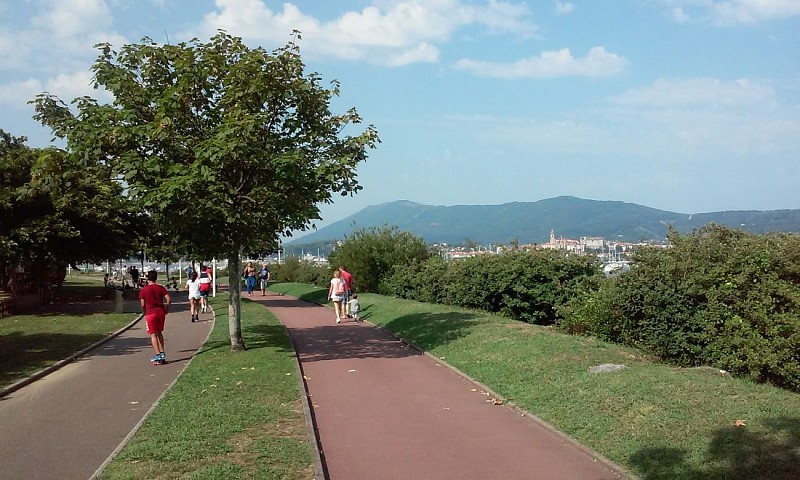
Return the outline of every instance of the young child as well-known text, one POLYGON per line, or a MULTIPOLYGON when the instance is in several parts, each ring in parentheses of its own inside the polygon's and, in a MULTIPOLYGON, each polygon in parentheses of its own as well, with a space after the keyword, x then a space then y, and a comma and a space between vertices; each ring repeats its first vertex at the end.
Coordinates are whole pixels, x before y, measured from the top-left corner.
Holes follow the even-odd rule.
POLYGON ((353 293, 351 298, 348 303, 348 308, 353 319, 357 322, 361 321, 359 314, 359 309, 358 294, 353 293))
POLYGON ((171 303, 171 298, 166 288, 156 283, 157 277, 157 273, 154 269, 147 273, 147 285, 141 289, 139 295, 141 307, 144 313, 147 327, 147 331, 151 338, 151 343, 155 351, 156 355, 151 358, 152 365, 162 365, 166 363, 163 333, 166 314, 168 314, 171 303))

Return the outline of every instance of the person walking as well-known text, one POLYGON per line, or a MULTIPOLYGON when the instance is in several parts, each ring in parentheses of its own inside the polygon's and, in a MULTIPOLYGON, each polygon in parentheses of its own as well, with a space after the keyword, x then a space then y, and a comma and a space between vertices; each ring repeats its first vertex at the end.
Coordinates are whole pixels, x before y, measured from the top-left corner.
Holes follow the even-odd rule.
POLYGON ((186 284, 186 290, 188 290, 188 297, 190 306, 191 320, 193 323, 199 320, 199 316, 198 312, 201 299, 200 284, 198 280, 198 275, 196 272, 192 272, 186 284))
POLYGON ((269 280, 270 280, 270 274, 269 265, 266 263, 264 263, 259 273, 260 282, 260 286, 262 294, 262 296, 265 296, 269 280))
POLYGON ((171 304, 171 298, 166 288, 156 283, 157 279, 157 273, 154 269, 147 272, 147 285, 140 290, 139 294, 140 304, 146 320, 147 331, 150 336, 152 345, 156 354, 151 358, 151 362, 155 365, 162 365, 166 363, 166 358, 163 333, 166 315, 168 314, 171 304))
POLYGON ((210 273, 201 263, 198 276, 199 287, 199 291, 201 296, 200 300, 201 306, 201 312, 204 313, 208 310, 208 296, 211 289, 211 285, 212 279, 210 273))
POLYGON ((255 287, 256 271, 253 266, 252 262, 248 262, 248 263, 244 270, 243 275, 248 296, 252 296, 253 291, 255 287))
POLYGON ((337 324, 341 322, 341 318, 345 315, 344 310, 344 306, 342 302, 345 290, 345 283, 341 278, 341 272, 338 270, 334 270, 333 277, 330 282, 328 297, 329 300, 333 301, 337 324))
POLYGON ((360 307, 357 294, 353 293, 351 299, 348 303, 347 306, 349 313, 348 317, 352 317, 356 323, 361 321, 359 314, 360 307))
POLYGON ((352 275, 347 271, 345 266, 343 265, 339 267, 339 272, 341 273, 341 277, 345 284, 345 290, 342 299, 342 303, 344 312, 347 318, 352 318, 352 314, 349 301, 352 294, 352 275))

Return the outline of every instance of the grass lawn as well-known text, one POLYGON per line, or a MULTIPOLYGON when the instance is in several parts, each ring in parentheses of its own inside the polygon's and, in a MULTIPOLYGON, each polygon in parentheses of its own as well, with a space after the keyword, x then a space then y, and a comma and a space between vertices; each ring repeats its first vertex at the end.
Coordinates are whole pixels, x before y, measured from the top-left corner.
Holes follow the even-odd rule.
POLYGON ((102 473, 102 479, 184 478, 192 479, 309 479, 314 477, 312 449, 306 429, 294 353, 284 327, 262 306, 243 299, 243 336, 248 349, 243 352, 231 352, 228 333, 227 296, 221 295, 211 301, 216 313, 215 326, 208 341, 129 443, 102 473))
POLYGON ((81 279, 69 279, 63 287, 61 298, 70 303, 48 305, 35 314, 27 315, 16 315, 0 318, 0 388, 7 386, 63 359, 104 338, 110 333, 118 330, 135 319, 136 313, 115 314, 97 313, 96 305, 103 301, 104 290, 101 277, 99 285, 96 281, 81 279))
MULTIPOLYGON (((438 357, 587 446, 629 469, 644 479, 800 479, 800 394, 719 374, 717 370, 678 368, 654 362, 638 351, 584 337, 562 335, 552 330, 474 311, 389 298, 376 295, 360 294, 362 318, 381 326, 438 357), (625 370, 600 375, 588 373, 589 367, 606 363, 625 364, 625 370)), ((270 289, 324 304, 327 292, 309 285, 277 284, 270 289)))

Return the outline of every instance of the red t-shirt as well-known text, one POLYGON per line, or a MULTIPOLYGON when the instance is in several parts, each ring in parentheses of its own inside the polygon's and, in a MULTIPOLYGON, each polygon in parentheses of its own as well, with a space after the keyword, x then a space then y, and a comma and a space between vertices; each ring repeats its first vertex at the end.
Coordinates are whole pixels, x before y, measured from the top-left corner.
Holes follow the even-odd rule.
POLYGON ((148 284, 140 290, 139 296, 140 300, 144 300, 144 306, 146 314, 154 313, 155 310, 165 311, 163 300, 168 295, 168 291, 162 286, 158 284, 148 284))
POLYGON ((351 283, 352 281, 352 277, 350 273, 346 271, 342 270, 341 272, 341 276, 344 281, 346 290, 349 291, 352 289, 351 283))

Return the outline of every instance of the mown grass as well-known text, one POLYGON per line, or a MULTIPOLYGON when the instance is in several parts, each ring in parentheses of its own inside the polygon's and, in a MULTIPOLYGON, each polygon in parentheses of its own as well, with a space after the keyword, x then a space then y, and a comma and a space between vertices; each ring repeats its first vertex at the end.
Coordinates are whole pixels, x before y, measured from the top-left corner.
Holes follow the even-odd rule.
POLYGON ((243 352, 231 352, 228 334, 227 300, 225 294, 211 300, 216 312, 214 328, 208 341, 129 443, 101 474, 103 479, 183 478, 191 479, 309 479, 314 477, 312 449, 306 430, 294 353, 284 327, 263 306, 244 300, 242 318, 243 334, 247 350, 243 352))
MULTIPOLYGON (((641 352, 590 338, 563 335, 549 329, 478 312, 366 294, 359 295, 363 317, 440 358, 575 439, 647 480, 700 479, 800 479, 800 394, 723 375, 713 369, 681 369, 653 361, 641 352), (624 364, 626 369, 608 374, 589 374, 589 367, 607 363, 624 364), (745 426, 735 426, 738 420, 744 421, 745 426)), ((270 289, 323 304, 326 292, 310 285, 276 284, 270 289)))
POLYGON ((68 279, 63 287, 60 297, 68 303, 58 303, 35 308, 35 314, 16 315, 0 318, 0 388, 7 386, 57 362, 62 360, 104 338, 110 333, 118 330, 135 319, 138 313, 111 314, 103 312, 109 311, 111 307, 98 306, 104 295, 103 285, 95 282, 88 282, 83 279, 68 279))

